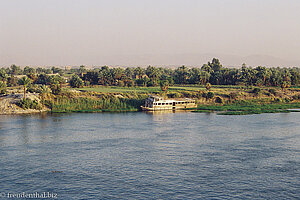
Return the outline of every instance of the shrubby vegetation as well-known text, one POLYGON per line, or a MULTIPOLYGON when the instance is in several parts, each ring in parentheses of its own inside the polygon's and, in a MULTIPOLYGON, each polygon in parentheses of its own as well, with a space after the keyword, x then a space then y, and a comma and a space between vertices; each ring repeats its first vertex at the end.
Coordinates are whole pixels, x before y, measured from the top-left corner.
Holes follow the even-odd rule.
POLYGON ((251 114, 272 113, 278 113, 299 112, 296 110, 290 110, 288 109, 296 108, 300 108, 300 103, 286 104, 258 104, 257 102, 251 101, 249 102, 241 101, 233 104, 223 105, 224 106, 216 105, 210 105, 202 106, 204 105, 197 106, 199 107, 195 109, 191 112, 205 112, 220 111, 216 114, 223 115, 245 115, 251 114))
POLYGON ((92 112, 115 111, 137 111, 143 103, 145 97, 141 97, 129 98, 128 97, 120 98, 110 95, 108 96, 104 95, 100 97, 96 98, 92 98, 91 96, 81 97, 71 97, 71 98, 66 95, 57 96, 53 101, 47 101, 47 103, 51 108, 53 112, 75 112, 73 111, 89 112, 94 111, 92 112))
POLYGON ((268 68, 260 66, 254 68, 248 67, 244 64, 239 68, 229 68, 223 67, 219 60, 215 58, 200 68, 189 68, 182 66, 175 69, 149 66, 145 69, 140 67, 132 68, 110 68, 106 66, 87 70, 84 66, 67 70, 54 67, 45 69, 41 68, 34 69, 30 67, 26 67, 22 70, 19 66, 13 65, 9 68, 0 68, 0 81, 6 82, 7 86, 14 86, 18 84, 16 76, 25 75, 30 78, 33 84, 56 85, 61 86, 66 83, 65 77, 69 77, 69 82, 72 87, 81 87, 84 85, 96 85, 129 87, 138 86, 160 86, 164 89, 175 84, 184 85, 205 85, 208 90, 214 85, 233 85, 256 86, 272 86, 286 88, 299 85, 300 81, 300 72, 299 68, 268 68))
POLYGON ((8 88, 15 88, 22 89, 24 94, 23 99, 19 102, 19 106, 23 108, 37 108, 42 105, 49 107, 55 112, 86 111, 97 110, 95 111, 114 110, 137 110, 142 103, 142 99, 145 99, 147 94, 152 93, 171 98, 195 98, 198 102, 218 105, 233 104, 243 99, 254 98, 264 101, 263 97, 267 99, 268 103, 286 103, 300 100, 299 93, 291 91, 295 88, 299 87, 300 79, 300 68, 268 68, 260 66, 254 68, 248 67, 244 64, 239 68, 229 68, 223 67, 219 60, 215 58, 200 68, 189 68, 182 66, 175 69, 149 66, 146 68, 137 67, 133 68, 110 68, 105 66, 88 69, 84 66, 63 69, 55 67, 49 68, 36 68, 26 67, 22 70, 19 66, 13 65, 9 68, 0 68, 0 94, 5 94, 8 88), (41 104, 37 104, 25 97, 28 91, 39 94, 41 104), (75 89, 83 92, 77 96, 66 92, 69 87, 81 89, 75 89), (90 95, 90 91, 97 91, 97 87, 102 89, 97 93, 90 95), (110 96, 103 94, 103 88, 109 92, 110 96), (288 96, 286 91, 290 91, 288 96))
POLYGON ((39 101, 28 99, 30 98, 24 98, 26 99, 22 99, 16 104, 20 107, 24 109, 34 109, 41 110, 42 108, 42 106, 37 102, 39 101))
POLYGON ((74 88, 79 88, 83 86, 84 84, 82 80, 83 79, 80 79, 78 75, 73 75, 70 81, 70 86, 74 88))

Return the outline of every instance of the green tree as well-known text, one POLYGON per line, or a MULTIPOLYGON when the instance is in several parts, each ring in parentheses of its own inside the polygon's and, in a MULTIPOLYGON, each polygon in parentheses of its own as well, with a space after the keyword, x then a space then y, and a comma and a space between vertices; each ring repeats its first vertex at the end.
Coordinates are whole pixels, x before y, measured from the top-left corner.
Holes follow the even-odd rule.
POLYGON ((54 83, 50 85, 50 86, 52 93, 52 94, 57 95, 62 91, 61 86, 59 83, 54 83))
POLYGON ((214 72, 221 70, 222 66, 219 60, 220 59, 213 58, 212 62, 210 63, 209 61, 208 64, 214 72))
POLYGON ((50 88, 45 85, 42 85, 40 88, 40 89, 39 93, 42 101, 43 106, 45 102, 45 99, 49 93, 50 94, 52 92, 50 88))
POLYGON ((9 77, 5 69, 1 68, 0 71, 0 81, 7 82, 9 77))
POLYGON ((136 79, 141 79, 144 74, 145 76, 145 70, 140 67, 138 67, 134 69, 134 74, 136 79))
POLYGON ((208 92, 207 94, 207 98, 210 99, 212 99, 214 97, 214 93, 212 92, 208 92))
POLYGON ((213 70, 209 64, 204 64, 201 68, 202 71, 207 71, 205 72, 212 73, 213 71, 213 70))
POLYGON ((82 79, 83 77, 83 75, 86 71, 86 69, 84 65, 81 65, 79 68, 79 72, 82 79))
POLYGON ((134 69, 130 67, 127 67, 125 70, 125 75, 130 79, 135 78, 133 77, 134 75, 134 69))
POLYGON ((146 70, 146 74, 150 79, 151 84, 149 85, 156 86, 157 86, 157 83, 160 77, 160 74, 158 69, 154 67, 150 66, 148 66, 146 70))
POLYGON ((5 94, 6 92, 6 86, 7 88, 6 82, 2 81, 0 81, 0 94, 5 94))
POLYGON ((180 84, 186 84, 189 78, 189 72, 187 68, 188 67, 182 66, 178 68, 177 68, 174 73, 174 79, 175 83, 180 84))
POLYGON ((13 75, 17 75, 21 74, 22 71, 20 67, 13 64, 14 65, 11 65, 10 69, 10 73, 13 75))
POLYGON ((74 88, 79 88, 83 86, 84 84, 81 78, 77 75, 73 75, 70 81, 70 86, 74 88))
POLYGON ((169 87, 169 81, 168 80, 164 80, 160 82, 160 87, 162 91, 167 91, 169 87))
POLYGON ((281 88, 284 89, 291 87, 290 86, 290 82, 288 81, 283 81, 282 85, 281 83, 281 88))
POLYGON ((26 66, 23 71, 24 76, 25 75, 34 74, 36 73, 36 70, 33 68, 26 66))
POLYGON ((27 88, 31 83, 32 82, 31 79, 26 76, 25 76, 19 80, 19 84, 22 85, 23 85, 24 95, 24 99, 26 99, 26 92, 27 88))
POLYGON ((200 82, 202 85, 206 84, 209 80, 211 75, 210 74, 209 72, 205 71, 201 71, 200 74, 200 82))

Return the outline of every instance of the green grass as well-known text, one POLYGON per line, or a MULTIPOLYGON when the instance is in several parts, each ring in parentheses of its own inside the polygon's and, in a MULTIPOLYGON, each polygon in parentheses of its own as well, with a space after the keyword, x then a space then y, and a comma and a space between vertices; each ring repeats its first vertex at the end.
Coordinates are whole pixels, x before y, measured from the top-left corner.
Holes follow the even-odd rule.
POLYGON ((258 111, 252 110, 254 111, 230 111, 218 113, 218 115, 250 115, 255 114, 270 113, 289 113, 292 111, 286 110, 262 110, 258 111))
POLYGON ((140 110, 135 108, 130 108, 126 109, 125 108, 121 109, 97 109, 91 110, 93 109, 85 110, 69 110, 68 112, 86 113, 95 113, 110 112, 136 112, 140 110))
POLYGON ((212 113, 214 111, 212 110, 194 110, 191 112, 204 113, 212 113))
MULTIPOLYGON (((131 92, 150 93, 157 93, 162 92, 160 88, 161 87, 127 87, 109 86, 100 86, 96 87, 78 88, 76 88, 76 90, 83 91, 89 91, 105 93, 122 93, 131 92)), ((202 90, 206 89, 202 86, 172 86, 170 87, 169 87, 168 91, 196 91, 202 90)))
MULTIPOLYGON (((122 93, 131 92, 150 93, 157 93, 162 92, 160 88, 161 87, 129 87, 109 86, 97 86, 95 87, 76 88, 76 90, 83 91, 89 91, 105 93, 122 93)), ((193 91, 206 90, 204 85, 176 85, 174 86, 170 86, 168 90, 169 91, 193 91)), ((224 85, 213 85, 211 90, 218 89, 237 89, 248 88, 245 86, 225 85, 224 85)))
POLYGON ((134 87, 130 88, 126 87, 108 86, 99 86, 99 87, 81 88, 77 88, 77 90, 82 91, 90 91, 104 93, 118 93, 135 92, 157 92, 159 88, 153 87, 149 88, 139 87, 134 87))
POLYGON ((121 98, 109 97, 96 99, 92 99, 87 97, 74 98, 60 97, 54 101, 50 103, 51 111, 55 113, 78 112, 117 112, 138 111, 144 100, 140 99, 135 99, 121 98))
POLYGON ((207 111, 221 111, 217 114, 222 115, 246 115, 251 114, 272 113, 277 113, 300 112, 296 110, 289 110, 287 109, 300 108, 300 103, 292 103, 290 104, 265 104, 259 105, 261 104, 243 105, 237 104, 219 106, 221 105, 201 105, 191 111, 194 112, 202 112, 206 110, 207 111))

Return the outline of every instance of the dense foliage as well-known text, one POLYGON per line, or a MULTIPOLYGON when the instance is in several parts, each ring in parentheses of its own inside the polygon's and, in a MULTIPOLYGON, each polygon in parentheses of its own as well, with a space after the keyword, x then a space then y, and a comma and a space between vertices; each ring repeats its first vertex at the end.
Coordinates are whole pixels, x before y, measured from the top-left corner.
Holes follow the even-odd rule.
POLYGON ((42 106, 37 102, 39 101, 28 99, 30 98, 24 98, 26 99, 22 99, 16 104, 20 107, 24 109, 34 109, 41 110, 42 108, 42 106))
MULTIPOLYGON (((212 85, 234 85, 257 86, 272 86, 286 88, 299 85, 300 81, 300 69, 296 67, 292 68, 270 68, 259 66, 254 68, 248 67, 244 64, 239 68, 229 68, 223 67, 219 60, 215 58, 200 68, 189 68, 182 66, 175 69, 149 66, 145 68, 138 67, 134 68, 110 68, 106 66, 92 69, 87 69, 83 66, 63 69, 55 67, 49 68, 36 68, 26 67, 22 70, 19 66, 13 65, 9 68, 0 68, 0 81, 9 87, 21 84, 18 80, 23 78, 19 76, 26 76, 30 79, 32 84, 36 84, 49 85, 54 94, 60 93, 63 85, 69 82, 71 86, 76 88, 84 86, 95 85, 130 87, 135 86, 161 86, 162 91, 175 84, 184 85, 190 84, 193 85, 206 85, 208 91, 212 85)), ((24 88, 28 86, 23 84, 24 88)))
MULTIPOLYGON (((198 104, 214 104, 222 106, 235 103, 241 101, 257 100, 264 103, 289 103, 298 102, 300 98, 298 87, 300 82, 300 69, 296 67, 292 68, 270 68, 258 66, 254 68, 248 67, 244 64, 239 68, 227 68, 222 65, 219 60, 214 58, 212 61, 205 64, 200 68, 189 68, 182 66, 175 69, 149 66, 146 68, 137 67, 133 68, 109 67, 105 66, 88 69, 84 66, 63 69, 58 67, 46 68, 38 68, 26 67, 22 69, 19 66, 13 65, 9 68, 0 68, 0 94, 11 94, 23 92, 23 98, 16 104, 25 109, 36 109, 49 108, 54 112, 92 112, 115 111, 133 111, 138 110, 149 93, 163 96, 169 98, 194 98, 198 104), (27 92, 35 93, 39 93, 40 102, 25 97, 27 92), (81 88, 77 90, 64 89, 64 87, 81 88), (290 86, 295 87, 287 90, 290 86)), ((227 110, 231 112, 239 112, 236 114, 244 114, 250 110, 227 110)), ((250 111, 254 114, 262 111, 250 111)), ((198 112, 203 112, 203 109, 198 109, 198 112)), ((32 98, 32 94, 27 96, 32 98)), ((278 110, 277 107, 274 112, 278 110)))
POLYGON ((63 96, 59 96, 55 101, 52 101, 50 106, 52 110, 52 112, 71 112, 75 111, 88 112, 92 111, 94 112, 101 111, 99 112, 108 111, 137 111, 140 106, 142 105, 143 101, 143 99, 135 98, 137 99, 123 98, 117 98, 112 96, 110 97, 97 98, 95 99, 87 97, 71 98, 63 96))

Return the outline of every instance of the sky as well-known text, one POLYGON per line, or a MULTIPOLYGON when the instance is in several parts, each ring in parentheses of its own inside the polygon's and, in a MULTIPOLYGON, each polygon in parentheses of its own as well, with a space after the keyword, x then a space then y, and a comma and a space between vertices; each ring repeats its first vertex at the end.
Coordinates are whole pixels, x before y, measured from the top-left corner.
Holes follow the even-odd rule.
MULTIPOLYGON (((36 66, 43 65, 105 65, 176 64, 189 64, 189 57, 194 63, 198 55, 220 55, 235 56, 241 58, 255 55, 287 61, 300 61, 300 0, 294 0, 0 0, 0 66, 8 66, 12 64, 36 66)), ((230 65, 232 61, 228 58, 227 64, 230 65)), ((198 62, 203 62, 200 58, 198 62)))

